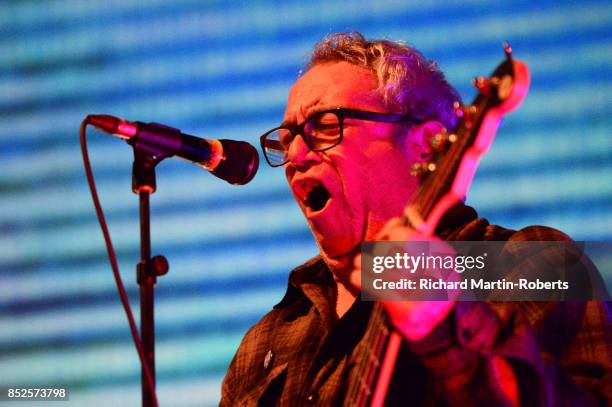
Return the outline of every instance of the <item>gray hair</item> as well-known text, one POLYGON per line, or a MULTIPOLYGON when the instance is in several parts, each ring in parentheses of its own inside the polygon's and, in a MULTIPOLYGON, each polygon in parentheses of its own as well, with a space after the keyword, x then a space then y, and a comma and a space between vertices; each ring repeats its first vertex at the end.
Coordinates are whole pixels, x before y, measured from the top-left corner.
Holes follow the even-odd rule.
POLYGON ((314 49, 307 69, 324 62, 344 61, 370 69, 374 73, 379 85, 378 89, 387 107, 394 112, 405 114, 424 120, 438 120, 448 129, 454 128, 456 121, 453 103, 461 100, 459 94, 447 81, 435 62, 427 59, 416 49, 402 43, 385 40, 367 41, 363 35, 357 32, 331 34, 318 43, 314 49))

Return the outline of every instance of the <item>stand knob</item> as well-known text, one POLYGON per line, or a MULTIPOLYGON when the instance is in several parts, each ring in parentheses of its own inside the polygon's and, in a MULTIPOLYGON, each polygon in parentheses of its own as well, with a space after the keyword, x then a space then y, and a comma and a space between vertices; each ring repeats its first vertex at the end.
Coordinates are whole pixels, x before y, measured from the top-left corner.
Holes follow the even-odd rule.
POLYGON ((169 264, 167 260, 164 256, 158 255, 156 256, 155 256, 151 259, 152 269, 156 277, 157 276, 161 276, 167 274, 167 273, 169 269, 169 264))

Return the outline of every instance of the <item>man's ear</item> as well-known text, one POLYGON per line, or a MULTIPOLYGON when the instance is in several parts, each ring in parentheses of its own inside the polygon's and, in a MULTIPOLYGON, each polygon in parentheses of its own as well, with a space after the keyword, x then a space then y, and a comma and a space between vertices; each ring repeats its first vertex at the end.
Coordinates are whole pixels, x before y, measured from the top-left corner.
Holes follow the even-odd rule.
POLYGON ((439 122, 434 120, 430 120, 414 126, 410 127, 406 138, 404 146, 407 156, 412 158, 415 162, 429 162, 432 158, 433 154, 433 150, 431 145, 431 141, 434 136, 444 131, 445 127, 439 122))

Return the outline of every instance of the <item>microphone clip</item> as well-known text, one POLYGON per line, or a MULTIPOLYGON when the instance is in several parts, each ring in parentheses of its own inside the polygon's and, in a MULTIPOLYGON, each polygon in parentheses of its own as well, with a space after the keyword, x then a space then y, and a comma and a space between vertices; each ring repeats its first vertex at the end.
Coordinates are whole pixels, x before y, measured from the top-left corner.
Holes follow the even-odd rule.
POLYGON ((179 150, 181 146, 181 130, 157 123, 149 123, 145 126, 143 123, 135 122, 138 128, 137 135, 128 140, 128 144, 132 145, 135 150, 139 150, 149 155, 154 159, 156 164, 163 160, 176 154, 179 150))
POLYGON ((151 194, 156 191, 156 175, 155 168, 158 163, 169 156, 168 154, 158 156, 147 152, 135 145, 132 145, 134 154, 134 159, 132 169, 132 190, 135 194, 139 194, 142 191, 151 194))

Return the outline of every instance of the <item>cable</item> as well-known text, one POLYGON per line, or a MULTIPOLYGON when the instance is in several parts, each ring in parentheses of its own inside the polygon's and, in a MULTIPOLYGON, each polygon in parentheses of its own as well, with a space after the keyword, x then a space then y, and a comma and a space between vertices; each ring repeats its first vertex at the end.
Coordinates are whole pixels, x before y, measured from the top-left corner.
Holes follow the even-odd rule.
POLYGON ((88 116, 81 124, 80 129, 80 139, 81 149, 85 171, 99 223, 103 234, 109 259, 113 272, 119 295, 127 317, 133 340, 136 347, 148 387, 155 407, 158 407, 158 404, 153 379, 150 368, 144 356, 144 352, 125 289, 122 282, 118 267, 116 256, 104 215, 97 192, 89 158, 86 139, 86 126, 90 124, 88 116))

